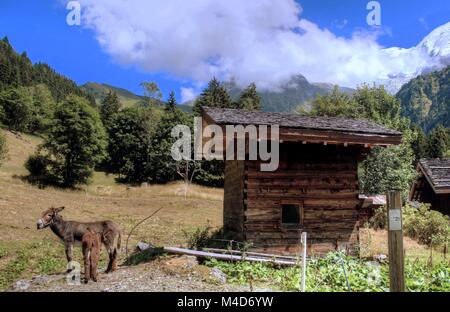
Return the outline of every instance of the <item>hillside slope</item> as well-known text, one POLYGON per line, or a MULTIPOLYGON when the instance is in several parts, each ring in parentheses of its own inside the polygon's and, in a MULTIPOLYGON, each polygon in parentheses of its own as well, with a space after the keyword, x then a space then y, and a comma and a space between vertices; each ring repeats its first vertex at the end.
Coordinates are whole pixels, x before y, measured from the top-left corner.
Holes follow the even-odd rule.
MULTIPOLYGON (((310 83, 303 75, 296 75, 287 83, 278 90, 270 91, 260 91, 258 92, 261 98, 262 111, 275 112, 293 112, 300 106, 308 105, 318 94, 322 95, 332 91, 333 85, 325 83, 310 83)), ((233 100, 237 99, 242 91, 242 89, 232 82, 225 82, 224 85, 228 90, 233 100)), ((351 93, 355 90, 348 88, 340 88, 341 92, 351 93)))
POLYGON ((413 123, 421 126, 425 131, 429 131, 437 125, 441 124, 446 127, 450 127, 450 65, 442 70, 419 76, 413 79, 403 86, 397 94, 396 97, 400 100, 402 108, 402 115, 410 118, 413 123))
POLYGON ((11 87, 16 87, 20 86, 27 87, 39 84, 45 84, 50 91, 55 101, 61 101, 69 94, 75 94, 86 98, 92 104, 94 104, 94 98, 81 90, 73 80, 55 71, 52 67, 45 63, 37 63, 33 64, 25 52, 19 54, 11 45, 7 37, 4 37, 0 42, 0 90, 11 87))
POLYGON ((120 101, 124 107, 129 107, 138 105, 144 102, 144 98, 129 91, 125 89, 113 86, 106 84, 102 84, 93 82, 89 82, 80 86, 83 91, 93 96, 97 104, 100 104, 102 100, 103 100, 111 90, 117 94, 120 101))

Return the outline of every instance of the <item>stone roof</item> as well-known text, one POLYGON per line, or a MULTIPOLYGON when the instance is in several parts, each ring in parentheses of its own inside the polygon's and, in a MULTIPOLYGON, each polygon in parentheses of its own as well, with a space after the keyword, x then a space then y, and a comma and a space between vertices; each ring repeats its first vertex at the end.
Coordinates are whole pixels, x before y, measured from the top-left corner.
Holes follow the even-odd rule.
POLYGON ((450 193, 450 159, 421 159, 419 162, 419 167, 432 187, 435 193, 450 193))
POLYGON ((368 120, 331 117, 316 117, 302 116, 292 113, 285 113, 254 111, 236 109, 218 108, 202 107, 203 111, 211 118, 213 122, 219 125, 233 124, 248 125, 273 125, 278 124, 280 128, 293 128, 302 129, 323 130, 366 134, 370 134, 388 136, 401 136, 400 132, 392 130, 368 120))

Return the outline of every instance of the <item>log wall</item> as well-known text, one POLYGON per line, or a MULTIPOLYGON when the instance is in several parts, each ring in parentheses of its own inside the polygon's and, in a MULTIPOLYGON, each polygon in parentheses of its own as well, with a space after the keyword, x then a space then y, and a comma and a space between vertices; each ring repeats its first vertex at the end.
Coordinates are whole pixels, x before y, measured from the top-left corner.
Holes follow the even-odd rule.
POLYGON ((224 231, 227 235, 227 237, 240 241, 244 241, 244 186, 245 180, 244 161, 239 161, 235 160, 233 161, 225 161, 225 170, 224 193, 224 204, 223 217, 224 231))
POLYGON ((301 229, 308 233, 309 253, 321 253, 339 248, 343 248, 353 253, 357 251, 359 225, 358 220, 358 211, 360 203, 358 196, 357 161, 360 151, 351 146, 283 143, 280 147, 280 164, 278 170, 271 172, 261 172, 259 161, 238 161, 231 165, 227 165, 225 176, 225 201, 224 220, 225 228, 233 228, 238 232, 242 230, 242 238, 251 243, 256 250, 286 254, 298 253, 299 244, 299 228, 281 224, 281 204, 297 204, 301 207, 302 219, 301 229), (233 192, 239 192, 243 186, 243 205, 240 204, 241 197, 233 192), (244 185, 239 184, 239 175, 243 179, 244 185), (237 225, 242 221, 243 228, 237 225), (243 216, 238 210, 243 209, 243 216))

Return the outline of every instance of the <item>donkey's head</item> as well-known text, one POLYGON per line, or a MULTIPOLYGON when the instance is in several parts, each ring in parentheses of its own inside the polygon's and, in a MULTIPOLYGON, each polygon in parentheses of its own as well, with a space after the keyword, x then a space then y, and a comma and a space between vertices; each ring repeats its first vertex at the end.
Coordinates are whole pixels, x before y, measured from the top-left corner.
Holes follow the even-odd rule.
POLYGON ((58 213, 62 211, 65 207, 63 206, 64 207, 53 208, 53 207, 48 209, 43 212, 41 217, 37 222, 37 229, 42 229, 53 224, 58 218, 58 213))

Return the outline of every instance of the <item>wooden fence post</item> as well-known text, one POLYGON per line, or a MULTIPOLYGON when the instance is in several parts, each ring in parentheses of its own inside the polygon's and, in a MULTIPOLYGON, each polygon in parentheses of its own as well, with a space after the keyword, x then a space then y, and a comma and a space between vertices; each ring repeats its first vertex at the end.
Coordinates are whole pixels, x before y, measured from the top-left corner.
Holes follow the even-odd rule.
POLYGON ((301 292, 305 292, 306 290, 306 268, 307 248, 307 234, 306 232, 302 232, 301 235, 301 242, 303 247, 302 250, 302 270, 301 283, 300 288, 301 286, 301 292))
POLYGON ((390 278, 390 292, 405 292, 404 269, 403 233, 402 226, 402 213, 401 209, 402 207, 400 191, 389 191, 387 195, 388 229, 389 270, 390 278))

